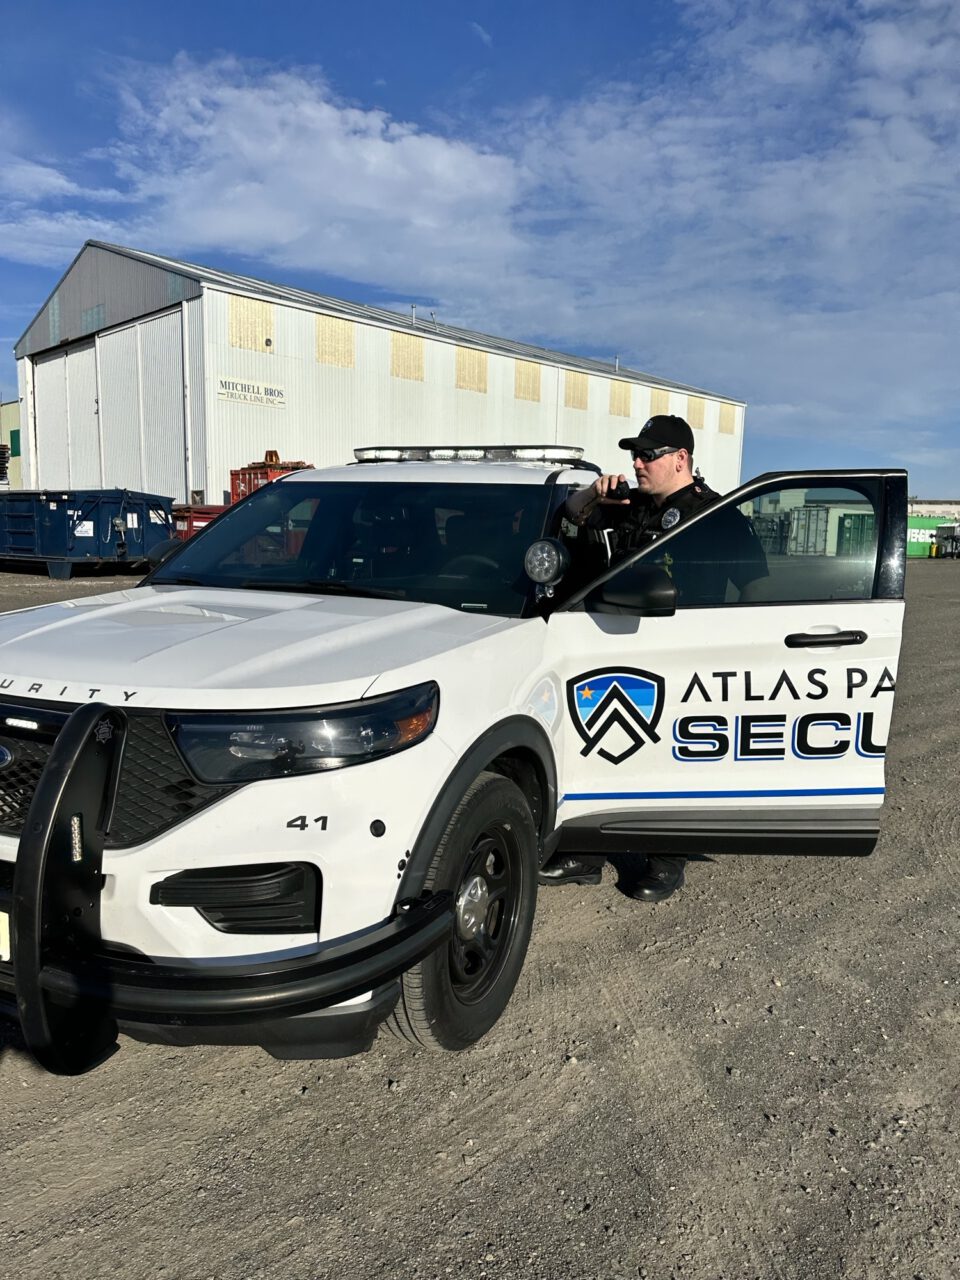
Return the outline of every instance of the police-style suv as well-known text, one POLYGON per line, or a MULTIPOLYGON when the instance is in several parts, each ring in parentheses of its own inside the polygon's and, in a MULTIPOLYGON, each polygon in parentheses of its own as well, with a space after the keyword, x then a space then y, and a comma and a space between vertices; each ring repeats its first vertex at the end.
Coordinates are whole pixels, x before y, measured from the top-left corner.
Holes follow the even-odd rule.
POLYGON ((382 1021, 420 1044, 460 1050, 488 1032, 506 1005, 522 967, 534 916, 538 866, 556 852, 866 854, 876 840, 903 611, 906 479, 902 471, 815 472, 763 475, 626 559, 611 559, 602 535, 566 523, 564 501, 598 474, 571 449, 364 449, 352 465, 288 475, 231 508, 130 590, 0 615, 0 994, 35 1056, 53 1071, 83 1071, 115 1046, 117 1031, 162 1043, 257 1043, 279 1056, 324 1056, 367 1048, 382 1021), (749 521, 754 551, 746 569, 724 530, 749 521))

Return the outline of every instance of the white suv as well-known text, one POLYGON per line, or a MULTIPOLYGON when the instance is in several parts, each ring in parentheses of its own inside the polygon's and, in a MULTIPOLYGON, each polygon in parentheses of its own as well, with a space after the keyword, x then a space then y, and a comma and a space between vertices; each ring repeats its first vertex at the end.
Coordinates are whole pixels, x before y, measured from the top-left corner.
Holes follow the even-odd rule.
POLYGON ((598 473, 570 449, 364 449, 352 465, 292 474, 254 493, 173 552, 135 589, 0 615, 0 1007, 20 1019, 28 1048, 52 1071, 83 1071, 115 1047, 117 1032, 164 1043, 254 1043, 281 1057, 323 1057, 367 1049, 382 1022, 422 1045, 461 1050, 492 1028, 514 990, 532 930, 539 866, 556 853, 868 853, 876 840, 903 611, 906 474, 888 471, 777 473, 753 481, 611 568, 604 535, 576 529, 564 519, 564 501, 598 473), (734 507, 750 522, 765 563, 746 588, 724 535, 734 507))

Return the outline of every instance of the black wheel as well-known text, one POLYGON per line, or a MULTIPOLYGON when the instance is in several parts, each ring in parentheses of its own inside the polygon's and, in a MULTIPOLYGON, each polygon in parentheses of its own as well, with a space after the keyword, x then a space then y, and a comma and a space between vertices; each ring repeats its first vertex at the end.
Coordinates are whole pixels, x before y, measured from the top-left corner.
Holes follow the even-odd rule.
POLYGON ((486 771, 468 788, 437 847, 426 877, 425 889, 452 891, 457 899, 453 937, 402 976, 402 998, 387 1025, 396 1034, 429 1048, 463 1050, 480 1039, 495 1023, 506 1006, 518 980, 532 929, 537 893, 537 836, 529 804, 514 782, 486 771))

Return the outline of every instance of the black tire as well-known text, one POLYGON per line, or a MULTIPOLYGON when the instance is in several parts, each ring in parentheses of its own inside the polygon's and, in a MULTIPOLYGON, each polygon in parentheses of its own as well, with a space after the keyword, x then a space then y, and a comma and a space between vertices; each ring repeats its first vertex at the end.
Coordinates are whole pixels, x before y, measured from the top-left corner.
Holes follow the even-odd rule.
POLYGON ((452 890, 458 902, 453 937, 403 975, 401 997, 386 1026, 396 1035, 428 1048, 458 1051, 467 1048, 488 1032, 503 1012, 516 986, 530 940, 536 903, 538 858, 536 831, 528 802, 516 784, 497 774, 484 772, 469 786, 437 846, 423 886, 430 891, 452 890))

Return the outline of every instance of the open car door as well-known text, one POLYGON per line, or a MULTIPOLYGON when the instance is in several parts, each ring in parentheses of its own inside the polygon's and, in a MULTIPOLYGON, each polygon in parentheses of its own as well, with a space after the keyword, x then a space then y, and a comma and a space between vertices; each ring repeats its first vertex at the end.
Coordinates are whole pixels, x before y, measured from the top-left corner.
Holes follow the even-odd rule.
POLYGON ((564 707, 560 768, 560 848, 585 852, 865 854, 875 846, 884 794, 884 760, 894 698, 902 628, 907 487, 905 471, 815 472, 762 475, 678 527, 563 604, 549 620, 549 650, 564 707))

